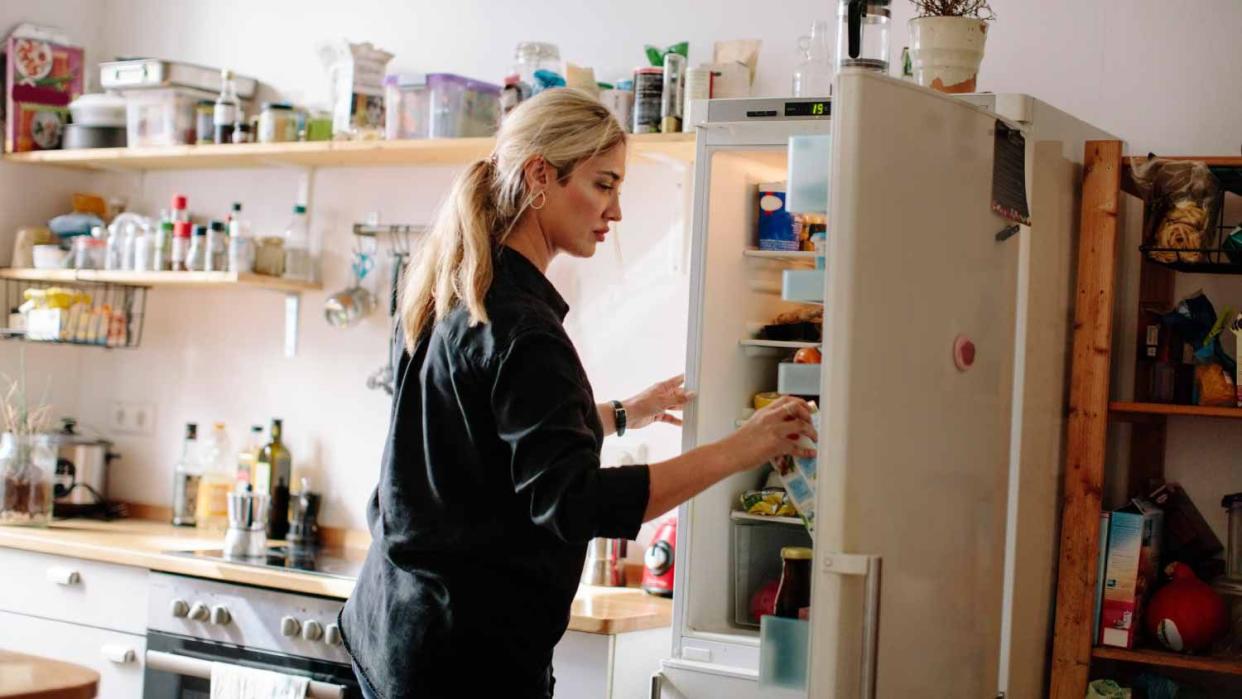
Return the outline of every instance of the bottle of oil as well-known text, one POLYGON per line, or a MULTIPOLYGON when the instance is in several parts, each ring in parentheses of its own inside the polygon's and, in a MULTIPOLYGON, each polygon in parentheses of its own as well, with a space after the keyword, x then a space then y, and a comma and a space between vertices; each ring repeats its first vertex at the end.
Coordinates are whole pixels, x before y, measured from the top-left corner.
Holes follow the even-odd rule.
POLYGON ((228 495, 233 490, 235 480, 234 455, 225 424, 217 421, 203 448, 202 461, 202 474, 198 487, 196 515, 196 526, 201 529, 224 531, 228 525, 228 495))
POLYGON ((255 492, 267 492, 270 499, 269 518, 267 532, 268 538, 274 540, 285 540, 289 529, 288 514, 292 459, 289 451, 282 442, 282 419, 273 419, 271 423, 271 440, 260 452, 256 463, 253 484, 255 492))
POLYGON ((175 468, 172 525, 190 527, 195 526, 198 491, 201 474, 201 465, 199 459, 197 440, 197 424, 187 422, 182 454, 175 468))

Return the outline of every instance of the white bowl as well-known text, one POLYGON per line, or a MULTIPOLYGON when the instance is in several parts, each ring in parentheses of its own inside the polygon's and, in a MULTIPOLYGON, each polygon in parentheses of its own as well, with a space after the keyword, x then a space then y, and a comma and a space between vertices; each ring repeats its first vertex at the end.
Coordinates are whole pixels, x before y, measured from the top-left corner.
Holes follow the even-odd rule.
POLYGON ((68 252, 63 250, 57 245, 37 245, 33 247, 33 261, 35 269, 60 269, 64 267, 64 262, 68 252))
POLYGON ((126 127, 126 104, 124 99, 116 95, 104 93, 82 95, 69 104, 69 108, 73 123, 82 126, 107 127, 126 127))

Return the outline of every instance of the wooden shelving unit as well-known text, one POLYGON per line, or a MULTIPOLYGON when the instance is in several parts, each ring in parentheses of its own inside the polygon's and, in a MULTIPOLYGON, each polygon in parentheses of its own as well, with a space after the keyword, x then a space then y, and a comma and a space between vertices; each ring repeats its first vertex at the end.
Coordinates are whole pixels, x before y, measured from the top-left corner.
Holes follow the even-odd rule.
POLYGON ((1242 419, 1242 408, 1214 407, 1159 403, 1119 402, 1109 403, 1109 412, 1116 417, 1151 416, 1171 416, 1204 417, 1228 419, 1242 419))
MULTIPOLYGON (((359 167, 463 164, 488 156, 496 145, 493 138, 302 142, 259 144, 213 145, 37 151, 4 155, 4 162, 46 165, 88 170, 125 171, 273 167, 359 167)), ((693 161, 695 148, 694 133, 679 134, 647 134, 630 136, 631 155, 693 161)))
POLYGON ((17 269, 5 268, 0 270, 0 279, 5 279, 57 283, 94 282, 146 287, 229 288, 249 288, 288 293, 298 293, 321 290, 323 286, 316 282, 302 282, 255 274, 246 274, 227 272, 137 272, 115 271, 17 269))
POLYGON ((1096 646, 1091 653, 1093 658, 1159 667, 1167 667, 1238 676, 1242 676, 1242 658, 1222 658, 1207 656, 1192 656, 1161 651, 1141 649, 1133 650, 1100 646, 1096 646))
MULTIPOLYGON (((1141 364, 1135 369, 1133 401, 1110 401, 1110 374, 1118 254, 1137 255, 1138 250, 1118 250, 1119 235, 1117 218, 1123 193, 1137 195, 1120 141, 1096 141, 1087 143, 1084 170, 1071 375, 1067 454, 1064 479, 1055 626, 1049 696, 1055 699, 1081 699, 1092 676, 1093 660, 1200 671, 1223 677, 1242 677, 1242 659, 1183 655, 1147 649, 1130 650, 1095 646, 1093 636, 1099 533, 1109 421, 1130 421, 1130 459, 1126 473, 1126 496, 1148 495, 1163 479, 1168 419, 1242 419, 1242 408, 1223 408, 1150 402, 1141 364)), ((1143 259, 1140 264, 1137 318, 1141 330, 1150 311, 1163 311, 1174 303, 1174 270, 1143 259)), ((1226 190, 1242 195, 1242 157, 1174 157, 1205 162, 1219 175, 1226 190)))

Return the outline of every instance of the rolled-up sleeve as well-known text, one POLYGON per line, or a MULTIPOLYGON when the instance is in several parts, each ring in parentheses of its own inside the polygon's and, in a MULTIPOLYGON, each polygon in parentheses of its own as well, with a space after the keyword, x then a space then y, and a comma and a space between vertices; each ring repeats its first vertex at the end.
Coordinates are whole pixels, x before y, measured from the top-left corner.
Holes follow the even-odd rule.
POLYGON ((590 421, 595 420, 593 395, 582 374, 577 354, 567 338, 547 331, 527 331, 517 336, 495 362, 491 402, 499 436, 510 448, 510 471, 515 492, 529 497, 531 520, 568 542, 584 542, 595 536, 634 538, 638 533, 649 497, 649 468, 645 465, 601 468, 597 438, 590 421))

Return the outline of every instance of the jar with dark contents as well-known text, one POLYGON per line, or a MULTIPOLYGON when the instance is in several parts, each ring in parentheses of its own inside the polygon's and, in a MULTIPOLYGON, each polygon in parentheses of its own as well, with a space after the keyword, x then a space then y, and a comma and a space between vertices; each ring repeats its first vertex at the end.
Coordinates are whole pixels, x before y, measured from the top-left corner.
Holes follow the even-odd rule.
POLYGON ((196 139, 196 144, 206 144, 213 143, 214 139, 214 126, 213 122, 214 114, 214 102, 210 100, 201 100, 197 102, 195 109, 196 139))
POLYGON ((810 606, 811 582, 812 549, 807 547, 783 547, 781 551, 783 567, 774 608, 774 616, 797 619, 801 610, 810 606))

